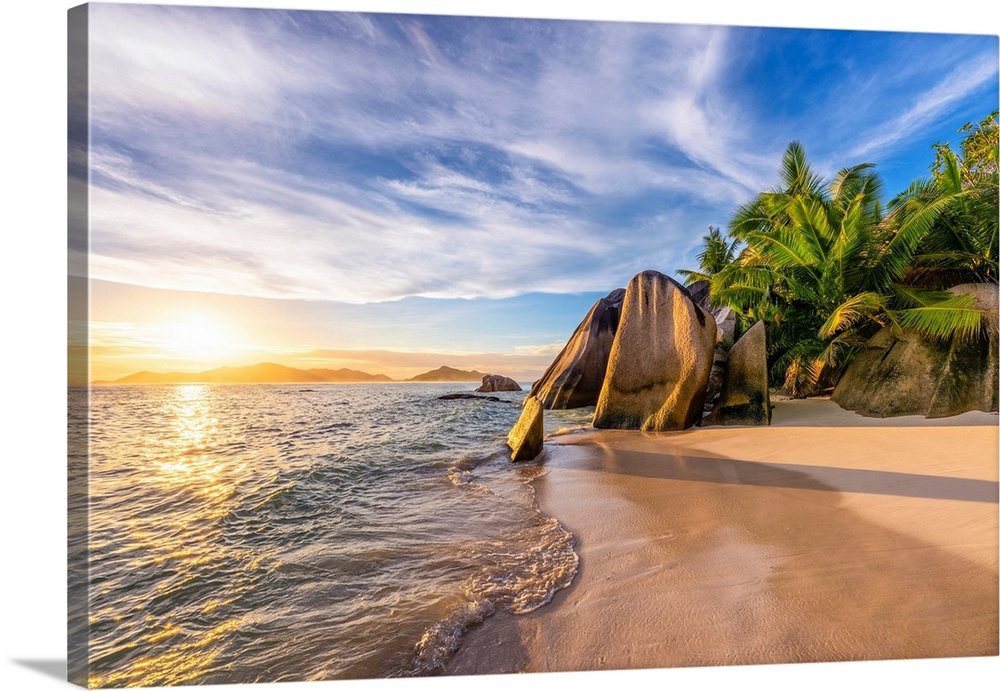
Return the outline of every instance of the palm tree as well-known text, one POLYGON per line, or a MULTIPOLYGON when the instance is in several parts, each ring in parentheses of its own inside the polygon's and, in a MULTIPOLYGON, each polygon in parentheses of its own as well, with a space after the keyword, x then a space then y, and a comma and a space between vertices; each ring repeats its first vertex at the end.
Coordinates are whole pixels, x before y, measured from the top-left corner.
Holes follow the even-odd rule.
MULTIPOLYGON (((827 184, 812 171, 801 145, 793 141, 783 155, 779 186, 739 207, 730 224, 731 236, 747 244, 737 259, 710 276, 713 299, 734 309, 745 323, 763 319, 767 325, 772 377, 783 382, 792 395, 804 396, 824 384, 833 385, 848 362, 877 329, 888 324, 911 327, 936 338, 967 338, 979 335, 987 323, 984 312, 972 308, 972 297, 925 291, 905 285, 907 276, 912 276, 918 255, 932 261, 931 228, 956 201, 914 195, 917 200, 904 209, 901 201, 889 217, 882 217, 882 182, 871 163, 842 169, 827 184)), ((965 255, 974 255, 979 249, 973 247, 965 255)))
POLYGON ((712 277, 712 292, 717 300, 732 307, 746 323, 762 319, 768 324, 768 339, 772 360, 772 376, 784 380, 793 394, 803 394, 820 383, 826 373, 836 368, 865 340, 860 331, 872 324, 882 324, 886 306, 879 290, 871 284, 868 270, 874 238, 881 219, 881 180, 868 163, 841 170, 827 185, 814 173, 800 144, 792 141, 782 159, 779 187, 761 194, 738 209, 730 224, 731 234, 748 245, 738 259, 712 277))
POLYGON ((916 181, 905 191, 892 200, 886 225, 891 234, 877 270, 893 277, 899 323, 935 338, 973 339, 997 330, 994 315, 975 309, 970 295, 955 296, 943 290, 962 283, 997 283, 998 274, 998 110, 977 123, 967 123, 958 132, 968 132, 957 155, 948 144, 935 144, 936 155, 931 178, 916 181))
POLYGON ((733 262, 735 258, 738 241, 729 241, 718 227, 708 226, 708 232, 703 238, 703 251, 697 255, 700 271, 687 270, 679 269, 676 273, 684 277, 684 282, 687 287, 698 281, 710 281, 711 277, 733 262))
POLYGON ((890 202, 890 214, 899 247, 895 249, 896 262, 907 265, 902 278, 903 283, 914 286, 941 289, 968 282, 997 282, 998 275, 998 110, 977 124, 967 123, 959 132, 970 132, 961 145, 961 154, 955 154, 947 144, 935 144, 936 156, 931 178, 919 180, 890 202))

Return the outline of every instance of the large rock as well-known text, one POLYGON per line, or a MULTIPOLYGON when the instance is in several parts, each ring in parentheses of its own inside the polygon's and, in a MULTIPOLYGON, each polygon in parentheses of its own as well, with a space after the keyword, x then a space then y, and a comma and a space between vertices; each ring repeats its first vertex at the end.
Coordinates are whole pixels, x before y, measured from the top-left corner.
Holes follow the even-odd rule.
POLYGON ((707 415, 713 409, 718 398, 721 394, 726 372, 728 368, 728 351, 722 342, 717 342, 714 352, 713 361, 707 386, 704 404, 704 411, 707 415))
MULTIPOLYGON (((870 417, 888 417, 906 415, 921 415, 929 418, 946 417, 972 410, 991 412, 998 410, 998 343, 995 331, 976 341, 940 342, 928 339, 908 329, 896 336, 887 326, 874 335, 844 373, 832 394, 832 399, 842 407, 870 417)), ((997 311, 998 299, 996 284, 966 284, 950 289, 953 294, 973 294, 975 308, 997 311)))
POLYGON ((521 415, 508 435, 507 444, 511 450, 511 461, 517 461, 533 460, 541 451, 543 444, 543 409, 541 403, 535 397, 529 396, 524 401, 521 415))
POLYGON ((732 344, 737 340, 739 326, 738 316, 728 305, 709 309, 716 321, 717 329, 717 341, 732 344))
POLYGON ((620 310, 625 294, 625 289, 616 289, 596 302, 570 338, 566 345, 538 381, 533 384, 528 396, 535 396, 547 409, 565 409, 596 405, 605 376, 609 356, 619 322, 620 310))
POLYGON ((716 324, 714 319, 699 306, 679 283, 656 271, 645 271, 635 276, 629 283, 621 310, 619 326, 612 346, 605 378, 595 412, 593 426, 600 428, 616 428, 661 431, 686 429, 700 419, 716 341, 716 324))
POLYGON ((707 280, 698 280, 685 287, 695 302, 705 310, 711 310, 710 297, 710 282, 707 280))
POLYGON ((512 379, 506 376, 490 374, 483 376, 481 386, 475 390, 479 392, 518 391, 523 391, 518 383, 512 379))
POLYGON ((693 283, 686 288, 694 301, 704 310, 712 314, 715 319, 717 327, 717 341, 730 345, 734 343, 738 334, 739 326, 738 315, 728 306, 712 307, 710 299, 710 282, 706 280, 701 280, 693 283))
POLYGON ((711 413, 701 422, 702 426, 715 425, 770 425, 771 409, 769 396, 766 342, 764 322, 758 320, 733 346, 729 351, 727 367, 720 396, 711 413))

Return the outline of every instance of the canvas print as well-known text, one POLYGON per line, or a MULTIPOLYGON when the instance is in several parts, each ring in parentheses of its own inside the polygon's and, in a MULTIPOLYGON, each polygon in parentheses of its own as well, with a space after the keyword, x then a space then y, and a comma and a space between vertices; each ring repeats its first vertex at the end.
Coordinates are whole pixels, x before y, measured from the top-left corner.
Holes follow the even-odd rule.
POLYGON ((998 36, 95 3, 69 11, 69 680, 101 688, 984 656, 998 655, 998 36))

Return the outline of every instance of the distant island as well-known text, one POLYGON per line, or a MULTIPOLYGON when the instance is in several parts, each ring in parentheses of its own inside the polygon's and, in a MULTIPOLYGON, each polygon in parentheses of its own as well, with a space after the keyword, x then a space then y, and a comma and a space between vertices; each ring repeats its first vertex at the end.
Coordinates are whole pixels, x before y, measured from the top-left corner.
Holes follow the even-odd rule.
POLYGON ((372 374, 366 372, 344 368, 335 370, 327 369, 300 369, 273 363, 259 363, 251 366, 235 367, 222 367, 198 373, 182 372, 161 373, 146 371, 137 372, 115 380, 93 381, 94 385, 123 384, 174 384, 197 383, 368 383, 405 381, 410 382, 481 382, 485 375, 477 371, 467 371, 445 366, 405 380, 397 380, 380 373, 372 374))
POLYGON ((486 375, 477 371, 466 371, 445 366, 442 366, 437 369, 418 375, 407 380, 413 382, 481 382, 486 375))

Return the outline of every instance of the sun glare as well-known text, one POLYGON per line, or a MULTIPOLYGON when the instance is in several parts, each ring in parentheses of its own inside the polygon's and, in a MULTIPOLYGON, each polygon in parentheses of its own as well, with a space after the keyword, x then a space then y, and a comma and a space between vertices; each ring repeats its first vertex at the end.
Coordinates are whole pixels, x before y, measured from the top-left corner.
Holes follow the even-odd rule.
POLYGON ((241 348, 241 343, 231 327, 221 318, 211 314, 199 312, 191 312, 178 320, 165 324, 163 330, 163 338, 165 349, 175 358, 189 361, 193 364, 204 364, 225 361, 233 358, 241 348))

